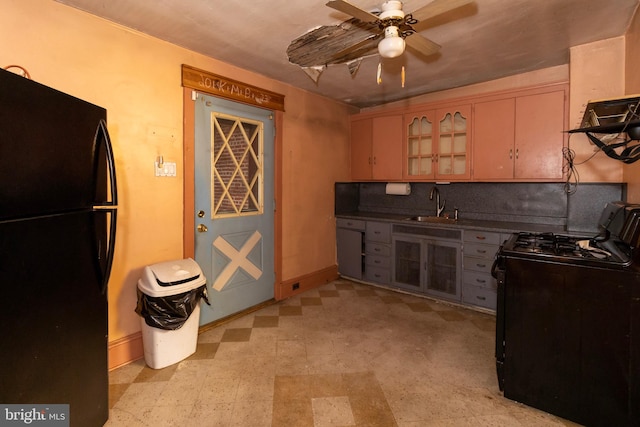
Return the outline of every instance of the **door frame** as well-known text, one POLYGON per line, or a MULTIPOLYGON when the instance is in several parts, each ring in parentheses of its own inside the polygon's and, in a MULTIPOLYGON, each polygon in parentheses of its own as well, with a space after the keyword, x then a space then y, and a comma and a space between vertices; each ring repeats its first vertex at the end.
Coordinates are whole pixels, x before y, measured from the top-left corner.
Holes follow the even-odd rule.
MULTIPOLYGON (((198 92, 194 89, 183 87, 183 253, 184 257, 195 258, 195 219, 193 214, 195 210, 195 103, 192 94, 198 92)), ((280 202, 282 191, 282 168, 283 110, 271 110, 274 115, 275 136, 274 141, 274 269, 275 276, 274 289, 274 298, 280 301, 283 297, 282 292, 282 239, 282 211, 280 202)), ((207 96, 217 96, 208 92, 207 96)))

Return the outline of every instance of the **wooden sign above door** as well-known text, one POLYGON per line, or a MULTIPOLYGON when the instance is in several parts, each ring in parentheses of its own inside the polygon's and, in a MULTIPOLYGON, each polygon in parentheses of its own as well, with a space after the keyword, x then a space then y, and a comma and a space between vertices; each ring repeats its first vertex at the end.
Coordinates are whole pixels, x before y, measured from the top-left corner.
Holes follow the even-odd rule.
POLYGON ((284 111, 284 95, 273 92, 202 70, 182 64, 182 85, 185 87, 235 101, 267 109, 284 111))

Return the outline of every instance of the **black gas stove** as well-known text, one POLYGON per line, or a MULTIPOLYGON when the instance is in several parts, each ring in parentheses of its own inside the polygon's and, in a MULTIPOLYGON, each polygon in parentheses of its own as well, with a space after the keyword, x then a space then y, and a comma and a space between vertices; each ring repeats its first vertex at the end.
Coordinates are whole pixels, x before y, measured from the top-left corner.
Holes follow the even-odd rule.
POLYGON ((598 235, 586 237, 551 233, 515 233, 502 246, 498 253, 492 271, 497 280, 496 343, 496 364, 499 386, 506 397, 590 427, 611 426, 640 427, 640 352, 640 206, 613 201, 607 205, 600 218, 598 235))
POLYGON ((601 266, 611 268, 625 268, 631 264, 631 251, 630 246, 616 239, 600 237, 575 236, 551 233, 533 233, 523 232, 513 234, 511 238, 505 242, 502 248, 502 254, 509 254, 522 257, 527 257, 554 262, 573 263, 594 266, 601 266))

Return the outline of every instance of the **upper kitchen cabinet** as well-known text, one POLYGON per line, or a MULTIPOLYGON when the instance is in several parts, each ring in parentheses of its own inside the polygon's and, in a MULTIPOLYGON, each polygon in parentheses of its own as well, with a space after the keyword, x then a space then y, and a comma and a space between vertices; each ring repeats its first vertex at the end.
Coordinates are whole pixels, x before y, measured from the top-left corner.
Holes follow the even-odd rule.
POLYGON ((435 110, 406 114, 404 116, 404 120, 406 131, 406 143, 404 147, 406 163, 406 170, 404 174, 406 178, 425 177, 433 177, 435 174, 435 135, 434 124, 435 110))
POLYGON ((351 123, 351 176, 353 181, 372 180, 402 180, 402 114, 390 115, 354 119, 351 123))
POLYGON ((471 119, 471 105, 458 106, 460 107, 444 108, 404 114, 405 137, 404 156, 405 160, 404 171, 404 178, 411 180, 464 180, 470 178, 469 157, 469 143, 471 119))
POLYGON ((481 181, 520 180, 525 181, 554 181, 563 179, 563 151, 567 118, 566 95, 567 85, 557 85, 551 87, 522 92, 499 99, 493 99, 474 103, 473 120, 474 135, 473 158, 473 179, 481 181))

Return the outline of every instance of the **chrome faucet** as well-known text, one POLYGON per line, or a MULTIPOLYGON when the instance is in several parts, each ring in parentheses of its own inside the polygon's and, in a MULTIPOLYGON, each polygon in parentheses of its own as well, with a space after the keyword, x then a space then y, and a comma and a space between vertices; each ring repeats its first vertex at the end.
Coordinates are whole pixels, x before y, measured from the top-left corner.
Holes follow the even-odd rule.
POLYGON ((429 200, 433 200, 434 194, 435 192, 436 196, 436 217, 440 217, 440 216, 443 211, 445 207, 446 201, 443 201, 442 205, 440 205, 440 193, 437 187, 433 186, 431 190, 429 198, 429 200))

